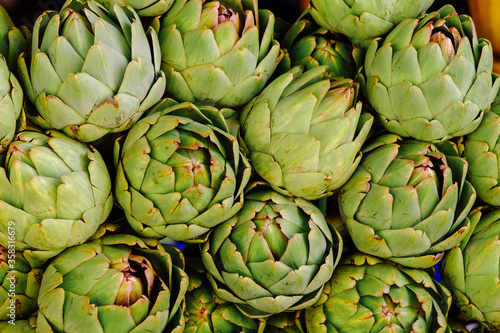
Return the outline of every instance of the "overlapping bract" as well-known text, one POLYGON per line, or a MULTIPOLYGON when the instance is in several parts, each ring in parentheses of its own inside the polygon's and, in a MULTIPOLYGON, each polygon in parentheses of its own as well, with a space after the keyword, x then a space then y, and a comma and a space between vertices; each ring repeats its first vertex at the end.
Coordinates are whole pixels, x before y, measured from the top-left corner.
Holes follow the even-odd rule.
POLYGON ((185 305, 184 297, 188 284, 188 278, 184 270, 184 258, 179 250, 171 246, 162 246, 157 240, 143 239, 128 235, 112 235, 68 249, 51 262, 43 275, 38 302, 40 308, 37 323, 37 332, 114 332, 118 333, 139 332, 183 332, 184 324, 183 310, 185 305))
POLYGON ((361 158, 360 150, 371 128, 373 117, 367 113, 362 113, 362 103, 357 101, 358 85, 349 79, 339 80, 325 78, 326 70, 323 65, 304 72, 300 67, 295 67, 290 71, 280 76, 271 83, 253 100, 244 108, 240 119, 241 127, 241 137, 250 151, 250 156, 254 170, 278 192, 311 200, 330 195, 347 181, 357 167, 361 158))
POLYGON ((237 215, 213 229, 202 249, 202 260, 209 273, 209 278, 217 295, 223 299, 234 303, 247 316, 264 318, 273 314, 305 308, 312 305, 320 295, 324 284, 329 280, 338 261, 342 250, 342 241, 335 229, 332 233, 321 212, 309 202, 299 198, 289 198, 270 190, 262 190, 247 195, 243 207, 237 215))
POLYGON ((267 10, 257 10, 255 5, 248 9, 241 4, 249 1, 224 1, 176 0, 173 6, 157 25, 159 29, 159 34, 162 56, 162 67, 167 79, 166 94, 179 101, 188 101, 204 105, 215 105, 219 107, 238 107, 244 105, 260 92, 269 78, 273 73, 282 55, 278 44, 273 38, 275 19, 273 14, 267 10))
POLYGON ((99 152, 56 131, 48 131, 47 135, 37 132, 27 131, 19 134, 15 141, 10 144, 6 159, 5 168, 0 168, 0 245, 7 248, 9 240, 9 222, 14 222, 16 233, 15 244, 17 250, 27 252, 43 260, 54 256, 68 247, 83 243, 89 239, 108 216, 114 203, 111 194, 111 180, 105 164, 99 152))
POLYGON ((326 284, 321 297, 319 301, 311 307, 305 310, 305 320, 308 332, 322 333, 331 332, 346 333, 350 332, 363 333, 394 332, 421 332, 452 333, 447 323, 447 318, 452 299, 451 293, 444 287, 435 281, 426 271, 395 265, 388 261, 360 253, 356 253, 343 259, 335 271, 331 280, 326 284))
POLYGON ((109 9, 115 4, 123 6, 127 5, 131 7, 136 11, 139 16, 143 17, 151 17, 159 15, 166 13, 173 4, 174 0, 96 0, 109 9))
POLYGON ((388 1, 368 0, 311 0, 310 11, 316 22, 329 30, 344 34, 350 38, 353 43, 363 46, 366 46, 373 37, 380 37, 391 31, 398 23, 408 18, 415 18, 426 11, 432 4, 434 0, 392 0, 388 1))
POLYGON ((14 138, 16 131, 24 126, 25 119, 23 108, 23 91, 17 79, 9 69, 6 59, 0 55, 0 154, 6 151, 9 144, 14 138))
POLYGON ((31 41, 31 32, 26 26, 16 27, 8 13, 3 6, 0 5, 0 53, 7 61, 9 68, 13 73, 17 74, 17 67, 18 57, 24 52, 29 52, 29 44, 31 41))
POLYGON ((475 131, 465 137, 463 147, 463 155, 469 163, 468 173, 468 178, 476 190, 479 198, 489 205, 500 206, 500 114, 500 99, 497 98, 491 108, 490 112, 485 113, 480 125, 475 131))
POLYGON ((484 39, 478 39, 472 19, 468 16, 457 14, 452 6, 443 6, 438 12, 430 13, 420 19, 408 19, 397 25, 385 39, 379 39, 371 42, 365 58, 366 94, 370 103, 379 115, 384 126, 392 133, 425 141, 442 141, 471 133, 478 127, 485 111, 489 108, 497 93, 500 82, 496 75, 492 75, 493 55, 490 42, 484 39))
POLYGON ((157 106, 152 113, 138 122, 129 132, 123 143, 118 142, 115 148, 115 163, 117 170, 115 191, 117 200, 124 211, 131 226, 141 235, 159 238, 168 237, 179 241, 202 239, 211 228, 233 216, 243 205, 243 190, 250 177, 250 165, 241 152, 236 138, 225 131, 227 128, 221 113, 213 107, 206 107, 199 109, 191 103, 178 104, 167 99, 162 104, 157 106))
POLYGON ((109 12, 95 1, 73 0, 66 3, 60 13, 48 11, 39 16, 34 26, 31 53, 31 61, 21 57, 19 63, 22 83, 28 98, 35 107, 27 110, 29 119, 35 124, 46 129, 57 129, 83 142, 95 141, 110 132, 120 132, 129 128, 152 106, 163 96, 165 88, 165 77, 161 70, 161 57, 158 39, 155 31, 151 28, 145 31, 137 14, 131 7, 112 6, 109 12))
POLYGON ((197 265, 196 263, 190 266, 188 260, 188 267, 186 268, 189 278, 189 286, 185 296, 186 302, 186 308, 184 312, 186 322, 184 330, 185 333, 224 333, 247 332, 257 332, 259 325, 258 320, 249 318, 240 312, 233 303, 227 302, 223 300, 215 294, 206 276, 206 272, 201 264, 197 265))
MULTIPOLYGON (((11 326, 22 325, 19 321, 27 321, 23 324, 28 324, 28 321, 32 321, 38 310, 37 300, 39 292, 40 284, 44 270, 44 267, 39 263, 35 261, 30 261, 24 256, 22 252, 15 251, 14 247, 5 248, 0 246, 0 321, 10 322, 11 326)), ((15 232, 12 232, 12 239, 15 239, 15 232)), ((7 328, 3 328, 1 332, 7 332, 7 328)), ((14 223, 11 230, 16 231, 14 223)))
POLYGON ((472 214, 471 219, 477 225, 469 239, 447 253, 440 267, 444 283, 448 285, 454 297, 454 303, 460 311, 460 317, 466 321, 476 320, 487 328, 500 330, 500 288, 498 283, 500 276, 500 210, 495 210, 484 215, 479 209, 472 214))
POLYGON ((362 59, 365 53, 360 49, 354 46, 342 36, 338 34, 333 34, 326 29, 318 26, 309 16, 305 16, 300 20, 296 21, 287 31, 280 43, 282 48, 286 50, 277 70, 281 74, 291 69, 292 67, 300 65, 306 70, 319 66, 326 65, 328 73, 333 77, 340 77, 353 78, 357 75, 358 67, 362 65, 362 59))
POLYGON ((410 267, 421 268, 430 268, 442 258, 444 252, 459 244, 469 230, 470 222, 467 216, 476 198, 475 190, 465 178, 467 171, 467 164, 464 159, 454 156, 447 156, 438 150, 433 144, 419 141, 406 141, 398 142, 395 135, 382 136, 366 148, 367 152, 355 173, 340 191, 339 200, 342 217, 346 223, 355 246, 362 252, 388 259, 410 267))

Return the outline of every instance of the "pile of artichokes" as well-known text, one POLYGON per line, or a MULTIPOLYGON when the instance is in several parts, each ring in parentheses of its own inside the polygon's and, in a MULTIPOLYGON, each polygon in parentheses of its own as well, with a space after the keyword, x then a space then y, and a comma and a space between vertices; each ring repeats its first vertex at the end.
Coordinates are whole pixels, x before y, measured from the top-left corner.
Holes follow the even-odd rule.
POLYGON ((119 332, 267 333, 500 332, 500 81, 493 69, 494 57, 491 42, 478 36, 472 17, 447 4, 439 8, 430 0, 395 1, 359 0, 311 0, 305 12, 291 14, 267 1, 244 0, 68 0, 58 8, 40 11, 29 29, 0 5, 0 332, 119 332))

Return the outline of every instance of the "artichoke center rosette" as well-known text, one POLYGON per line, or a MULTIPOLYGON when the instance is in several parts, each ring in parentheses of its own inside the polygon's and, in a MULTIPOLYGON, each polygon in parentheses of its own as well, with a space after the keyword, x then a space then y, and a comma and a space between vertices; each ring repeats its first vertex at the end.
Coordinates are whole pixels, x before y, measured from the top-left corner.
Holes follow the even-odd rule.
POLYGON ((39 310, 37 322, 37 332, 114 332, 118 333, 137 332, 182 332, 184 327, 183 310, 185 306, 184 297, 188 284, 188 277, 184 271, 184 258, 181 252, 173 246, 160 244, 158 240, 139 238, 135 236, 118 234, 104 237, 66 250, 55 258, 48 266, 43 276, 38 300, 39 310))
POLYGON ((316 23, 329 30, 346 35, 350 39, 353 44, 363 47, 367 47, 369 43, 370 39, 383 36, 391 31, 397 24, 405 19, 411 18, 415 18, 426 11, 432 4, 435 0, 402 0, 390 1, 368 0, 311 0, 309 10, 316 23))
POLYGON ((500 329, 500 287, 499 283, 500 275, 500 209, 486 209, 482 207, 471 213, 470 219, 476 227, 461 244, 448 251, 440 265, 440 271, 443 279, 443 283, 449 287, 454 297, 453 303, 458 310, 458 318, 467 321, 478 321, 484 328, 495 332, 500 329))
POLYGON ((24 251, 43 261, 56 255, 68 247, 83 243, 89 239, 110 214, 113 204, 111 192, 111 181, 106 165, 98 151, 57 131, 49 131, 45 134, 32 131, 26 131, 20 133, 10 145, 6 156, 5 167, 0 169, 0 245, 8 248, 10 231, 15 229, 15 246, 18 251, 24 251))
POLYGON ((167 237, 179 241, 201 242, 211 228, 233 216, 243 205, 243 190, 250 177, 251 167, 242 152, 235 137, 228 133, 228 129, 221 111, 212 107, 199 107, 187 102, 179 104, 167 99, 155 107, 148 116, 140 120, 122 140, 118 140, 115 146, 116 184, 115 189, 116 199, 125 212, 128 221, 135 231, 144 236, 159 238, 167 237))
POLYGON ((347 226, 352 239, 357 249, 362 252, 391 260, 409 267, 428 268, 439 262, 445 251, 454 247, 465 237, 470 227, 469 213, 476 199, 476 192, 470 183, 465 179, 467 172, 467 163, 464 159, 452 154, 453 147, 442 145, 441 149, 447 151, 447 156, 432 143, 416 141, 399 141, 399 136, 387 135, 379 138, 366 147, 364 157, 355 173, 341 189, 339 195, 340 213, 347 226))
POLYGON ((274 190, 285 195, 300 197, 309 200, 314 200, 320 197, 332 195, 334 190, 342 186, 352 174, 361 160, 360 150, 370 131, 373 121, 373 116, 362 112, 362 103, 357 100, 358 84, 349 79, 329 79, 324 65, 305 71, 298 65, 286 73, 281 75, 271 83, 243 109, 240 120, 241 127, 240 134, 242 140, 248 149, 255 172, 270 184, 274 190))
POLYGON ((397 265, 385 260, 360 253, 355 253, 343 259, 336 269, 330 281, 326 283, 321 297, 316 304, 305 310, 305 321, 308 332, 323 333, 329 332, 348 333, 352 332, 361 333, 411 332, 420 333, 452 333, 447 321, 452 298, 450 291, 433 279, 426 271, 397 265))
POLYGON ((115 4, 123 6, 127 5, 133 8, 137 13, 141 17, 152 17, 162 15, 167 12, 172 5, 175 0, 96 0, 107 8, 111 8, 115 4))
POLYGON ((322 213, 312 203, 300 198, 286 197, 274 191, 258 189, 251 193, 247 193, 243 207, 234 217, 214 228, 203 246, 201 256, 213 288, 218 296, 224 300, 234 303, 247 316, 255 318, 265 318, 274 314, 302 309, 312 305, 320 296, 323 286, 330 278, 336 265, 340 259, 343 245, 341 237, 334 228, 330 229, 322 213))
POLYGON ((60 12, 46 11, 36 20, 33 30, 33 38, 31 50, 31 62, 23 57, 19 58, 20 78, 28 98, 34 106, 27 103, 27 115, 33 123, 45 129, 57 129, 63 131, 69 136, 84 142, 94 141, 111 132, 120 132, 129 128, 151 107, 163 96, 165 87, 165 78, 161 68, 161 56, 158 38, 155 31, 151 28, 145 31, 137 14, 130 6, 113 5, 109 11, 95 1, 71 0, 66 2, 60 12))
POLYGON ((469 16, 456 13, 453 7, 446 5, 436 12, 430 13, 418 19, 407 19, 397 25, 385 39, 377 39, 372 41, 367 51, 365 60, 366 94, 368 100, 378 114, 384 126, 391 132, 404 137, 411 137, 418 140, 437 142, 472 133, 479 125, 484 113, 488 110, 496 95, 500 82, 496 74, 492 74, 493 62, 493 54, 490 41, 483 39, 478 39, 473 21, 469 16))
POLYGON ((275 18, 269 10, 258 10, 256 1, 248 0, 226 0, 216 1, 194 0, 176 0, 170 10, 156 24, 159 34, 162 56, 162 67, 167 79, 166 94, 176 100, 193 102, 197 104, 236 108, 244 105, 260 92, 276 68, 282 56, 278 42, 273 39, 275 18))

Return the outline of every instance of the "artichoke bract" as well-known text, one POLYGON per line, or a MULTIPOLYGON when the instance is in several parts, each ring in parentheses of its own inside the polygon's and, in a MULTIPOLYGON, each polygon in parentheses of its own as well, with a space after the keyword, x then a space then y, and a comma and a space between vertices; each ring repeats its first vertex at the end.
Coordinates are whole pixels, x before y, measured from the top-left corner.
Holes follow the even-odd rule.
POLYGON ((17 74, 18 66, 17 67, 18 57, 24 52, 29 52, 29 44, 31 37, 31 33, 26 26, 16 27, 8 13, 3 6, 0 5, 0 54, 6 58, 9 68, 13 72, 17 74))
POLYGON ((167 79, 166 95, 180 101, 187 101, 199 104, 221 107, 238 107, 244 105, 260 92, 269 78, 273 73, 282 55, 279 45, 273 38, 275 18, 269 10, 257 10, 255 5, 248 9, 239 0, 231 1, 176 0, 171 8, 156 26, 159 31, 162 59, 162 67, 167 79))
POLYGON ((490 212, 474 211, 471 215, 471 219, 477 224, 467 242, 464 242, 447 253, 440 266, 440 270, 443 281, 450 289, 454 297, 454 303, 459 311, 459 318, 465 321, 477 321, 489 329, 500 330, 500 288, 498 283, 500 276, 499 270, 500 264, 500 210, 496 209, 490 212))
POLYGON ((367 0, 312 0, 310 4, 310 13, 318 24, 327 29, 336 32, 341 33, 349 37, 353 43, 362 46, 366 46, 371 38, 383 36, 392 30, 397 24, 405 19, 411 18, 415 18, 426 11, 432 4, 435 0, 407 0, 389 1, 367 0))
POLYGON ((227 128, 222 115, 217 109, 210 107, 201 108, 203 112, 194 105, 187 102, 179 104, 165 99, 161 104, 157 105, 148 116, 142 119, 132 128, 124 139, 118 140, 115 146, 116 183, 115 188, 116 199, 125 212, 128 221, 135 231, 144 236, 159 238, 168 237, 177 241, 202 241, 211 228, 233 216, 243 205, 243 190, 250 177, 251 167, 241 151, 236 138, 226 132, 227 128))
POLYGON ((240 120, 241 125, 240 132, 243 141, 250 153, 250 158, 255 172, 271 185, 273 189, 285 195, 300 197, 311 200, 330 195, 347 181, 361 160, 360 150, 369 133, 374 119, 370 114, 362 112, 362 103, 357 101, 358 85, 349 79, 338 80, 325 78, 326 72, 325 66, 319 66, 304 72, 299 66, 280 76, 272 82, 254 99, 243 109, 240 120))
POLYGON ((486 203, 495 206, 500 206, 500 141, 500 99, 498 96, 492 105, 491 111, 485 113, 480 125, 475 131, 466 136, 463 142, 463 155, 469 164, 468 173, 468 178, 476 190, 479 198, 486 203))
POLYGON ((224 333, 247 332, 256 332, 259 327, 258 320, 249 318, 240 312, 233 303, 227 302, 223 300, 215 294, 206 276, 206 273, 201 262, 194 262, 191 266, 188 260, 188 265, 186 271, 189 277, 189 286, 185 296, 186 306, 184 313, 186 322, 184 330, 185 333, 224 333))
POLYGON ((110 175, 99 152, 57 131, 48 131, 46 135, 38 132, 26 131, 20 133, 15 140, 9 145, 4 168, 0 168, 0 245, 7 248, 9 241, 9 230, 15 229, 15 241, 16 249, 28 253, 41 260, 51 258, 68 247, 83 243, 89 239, 110 214, 113 204, 110 175))
POLYGON ((420 332, 451 333, 447 320, 452 298, 449 290, 434 280, 426 271, 395 265, 388 261, 360 253, 356 253, 343 259, 335 271, 332 278, 325 286, 319 301, 311 307, 305 310, 305 321, 308 332, 322 333, 331 332, 346 333, 350 332, 363 333, 391 332, 420 332))
POLYGON ((35 105, 27 109, 27 114, 32 123, 45 129, 58 129, 70 136, 84 142, 94 141, 111 132, 120 132, 129 128, 152 106, 163 96, 165 88, 165 78, 161 68, 161 57, 158 38, 154 29, 144 30, 138 15, 131 7, 112 6, 109 12, 99 4, 93 1, 74 0, 66 2, 60 13, 46 10, 35 22, 31 52, 31 62, 23 57, 19 58, 20 78, 29 101, 35 105))
POLYGON ((281 48, 286 50, 277 70, 277 73, 281 74, 289 70, 295 66, 302 65, 305 70, 324 65, 328 66, 327 71, 333 77, 340 77, 353 78, 357 75, 358 67, 362 65, 363 51, 353 45, 343 36, 339 34, 333 34, 326 29, 319 26, 307 16, 303 16, 301 20, 296 21, 288 30, 283 38, 280 42, 281 48))
POLYGON ((247 316, 261 318, 286 311, 293 311, 311 306, 319 297, 324 285, 330 278, 342 252, 342 241, 335 229, 331 230, 319 209, 309 202, 300 198, 290 198, 270 190, 260 190, 247 194, 243 208, 234 217, 214 228, 202 248, 202 260, 209 274, 209 279, 213 288, 219 297, 236 305, 247 316))
POLYGON ((159 15, 166 13, 173 4, 174 0, 96 0, 108 8, 109 8, 116 4, 123 6, 127 5, 131 7, 136 11, 139 16, 144 17, 151 17, 159 15))
POLYGON ((0 54, 0 154, 6 151, 9 144, 14 138, 16 131, 21 128, 24 127, 25 117, 23 109, 23 91, 21 86, 14 74, 9 69, 6 59, 0 54))
MULTIPOLYGON (((39 292, 40 284, 44 270, 44 266, 35 261, 32 261, 25 257, 23 253, 15 250, 12 245, 8 248, 0 247, 0 321, 5 321, 10 322, 11 326, 17 326, 19 320, 32 320, 38 310, 37 300, 39 292)), ((11 239, 15 239, 15 233, 11 239)))
POLYGON ((184 324, 183 310, 184 306, 184 297, 188 284, 188 277, 184 271, 184 258, 181 252, 173 246, 163 246, 155 239, 143 239, 129 235, 112 235, 68 249, 55 258, 48 266, 43 276, 38 300, 39 310, 37 321, 37 332, 114 332, 118 333, 135 332, 183 332, 184 324))
POLYGON ((372 41, 367 51, 365 60, 366 92, 367 99, 378 114, 384 126, 391 132, 404 137, 411 137, 418 140, 437 142, 471 133, 478 127, 484 114, 489 108, 497 93, 500 82, 496 75, 492 75, 493 59, 491 44, 488 40, 478 39, 473 21, 469 16, 456 13, 453 7, 446 5, 436 12, 430 13, 420 19, 408 19, 397 25, 385 39, 377 39, 372 41))
POLYGON ((445 251, 454 247, 465 237, 470 228, 470 221, 468 215, 476 199, 476 193, 471 184, 465 179, 467 171, 467 162, 462 158, 442 153, 431 143, 410 140, 399 142, 396 135, 388 135, 379 138, 366 147, 366 154, 355 173, 341 189, 339 195, 340 213, 347 226, 352 239, 357 249, 362 252, 391 260, 409 267, 428 268, 439 262, 445 251))

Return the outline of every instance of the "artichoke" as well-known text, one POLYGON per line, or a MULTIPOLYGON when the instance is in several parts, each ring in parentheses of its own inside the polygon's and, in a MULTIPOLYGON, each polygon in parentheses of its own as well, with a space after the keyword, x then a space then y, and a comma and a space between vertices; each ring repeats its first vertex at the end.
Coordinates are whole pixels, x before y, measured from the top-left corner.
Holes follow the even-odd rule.
POLYGON ((261 321, 261 324, 259 328, 259 333, 305 333, 306 331, 304 330, 305 326, 302 322, 302 316, 303 310, 299 310, 294 312, 284 312, 273 315, 261 321))
POLYGON ((368 135, 374 118, 367 113, 362 113, 362 103, 357 101, 358 85, 349 79, 338 80, 325 78, 326 72, 325 66, 319 66, 304 72, 299 66, 280 76, 267 86, 263 92, 254 99, 243 109, 240 120, 241 126, 241 137, 250 152, 250 156, 255 172, 270 184, 275 191, 284 194, 314 200, 320 197, 330 195, 347 181, 357 167, 361 158, 360 149, 368 135))
POLYGON ((223 300, 215 294, 208 280, 202 264, 198 262, 194 262, 186 268, 189 278, 189 286, 185 296, 186 304, 184 314, 186 322, 184 332, 187 333, 219 333, 252 332, 256 332, 259 326, 258 320, 247 317, 240 312, 233 303, 227 302, 223 300))
POLYGON ((172 246, 163 246, 155 239, 142 239, 128 235, 113 235, 67 249, 51 262, 43 275, 38 302, 40 308, 37 321, 37 332, 114 332, 118 333, 133 332, 182 332, 184 327, 183 309, 184 305, 184 297, 188 284, 188 278, 184 270, 184 259, 181 252, 172 246))
POLYGON ((500 210, 496 209, 485 214, 478 209, 471 215, 471 219, 476 226, 468 239, 447 253, 441 264, 441 274, 444 283, 448 286, 454 297, 454 303, 459 311, 459 317, 466 321, 474 320, 479 322, 486 328, 500 330, 500 288, 498 283, 500 276, 499 270, 500 264, 500 210))
POLYGON ((359 251, 372 255, 388 259, 406 266, 418 268, 430 268, 441 259, 445 251, 454 247, 465 237, 470 227, 470 221, 467 216, 476 198, 475 190, 465 178, 467 171, 467 162, 462 158, 442 153, 431 143, 410 140, 398 142, 396 135, 388 135, 379 138, 366 148, 367 152, 356 171, 346 184, 340 189, 339 200, 342 219, 345 221, 353 241, 359 251))
POLYGON ((116 182, 115 191, 117 201, 126 213, 127 219, 136 232, 146 237, 162 238, 167 237, 177 241, 202 241, 211 228, 236 214, 243 204, 243 190, 250 176, 250 165, 241 152, 236 138, 229 134, 222 113, 212 107, 198 108, 189 102, 179 104, 165 99, 146 117, 142 119, 132 128, 124 139, 117 141, 115 148, 116 182))
POLYGON ((305 310, 305 320, 308 331, 317 333, 336 332, 342 333, 415 332, 452 333, 446 321, 452 298, 450 292, 443 286, 438 283, 425 271, 396 265, 390 262, 364 254, 357 253, 343 259, 335 271, 330 281, 325 285, 322 295, 317 303, 305 310))
POLYGON ((107 8, 111 8, 115 4, 123 6, 127 5, 131 7, 136 11, 139 16, 144 17, 151 17, 161 15, 167 12, 172 5, 175 0, 96 0, 107 8))
POLYGON ((490 112, 486 112, 478 128, 473 132, 465 137, 463 145, 463 155, 468 162, 469 166, 468 171, 468 178, 476 190, 479 198, 486 203, 495 206, 500 206, 500 157, 500 96, 499 95, 493 104, 490 112))
POLYGON ((24 127, 25 118, 23 108, 23 91, 18 81, 12 72, 10 72, 6 59, 0 54, 0 154, 6 151, 9 144, 13 139, 17 130, 24 127))
POLYGON ((296 21, 287 31, 284 37, 280 42, 281 48, 285 50, 283 59, 282 59, 276 72, 282 74, 294 67, 300 65, 306 70, 319 66, 326 65, 328 73, 333 77, 340 77, 353 78, 357 75, 358 69, 362 64, 362 59, 364 55, 362 50, 354 46, 343 36, 339 34, 333 34, 326 29, 319 26, 307 16, 303 16, 300 20, 296 21))
POLYGON ((420 19, 407 19, 397 25, 385 39, 372 40, 368 49, 365 60, 366 90, 367 99, 378 114, 384 126, 392 133, 425 141, 443 141, 470 133, 478 127, 484 114, 489 108, 495 97, 500 83, 496 75, 492 75, 493 57, 491 43, 484 39, 478 39, 473 21, 469 16, 456 13, 453 7, 446 5, 437 12, 431 13, 420 19))
POLYGON ((311 0, 310 7, 310 13, 318 24, 327 29, 336 32, 341 33, 349 37, 353 43, 362 46, 366 46, 373 37, 380 37, 391 31, 397 24, 405 19, 411 18, 415 18, 426 11, 432 4, 435 0, 396 0, 390 1, 368 0, 311 0))
POLYGON ((129 128, 152 106, 163 96, 165 88, 165 78, 161 68, 161 61, 158 37, 153 29, 145 31, 137 14, 131 7, 112 6, 109 12, 95 1, 72 0, 65 3, 60 13, 45 11, 35 22, 31 52, 31 61, 29 65, 24 57, 19 59, 21 78, 28 100, 35 105, 27 109, 28 117, 36 125, 46 129, 57 129, 63 131, 69 136, 84 142, 94 141, 111 132, 120 132, 129 128))
POLYGON ((263 318, 286 311, 295 311, 312 305, 320 295, 324 284, 329 280, 338 261, 342 250, 342 240, 336 230, 331 231, 319 209, 309 202, 300 198, 289 198, 270 190, 257 190, 246 195, 246 200, 240 212, 232 218, 214 228, 202 248, 202 260, 209 274, 209 279, 217 295, 224 300, 232 302, 245 314, 250 317, 263 318))
POLYGON ((17 28, 14 24, 8 13, 3 6, 0 5, 0 53, 7 61, 10 70, 17 74, 17 68, 18 57, 24 52, 29 52, 29 44, 31 41, 31 33, 28 28, 24 26, 17 28))
POLYGON ((83 243, 89 239, 106 219, 110 212, 113 204, 111 193, 111 180, 105 164, 99 152, 57 131, 48 131, 46 135, 38 132, 26 131, 19 134, 16 140, 10 144, 6 159, 5 168, 0 168, 0 246, 9 247, 9 228, 14 222, 15 232, 15 245, 17 250, 25 252, 41 260, 51 258, 68 247, 83 243))
POLYGON ((240 0, 230 1, 176 0, 171 8, 160 22, 156 20, 156 26, 159 31, 162 56, 162 67, 167 79, 166 94, 176 100, 220 107, 238 107, 244 105, 260 92, 269 78, 273 73, 282 55, 278 43, 273 38, 275 19, 273 14, 267 10, 256 11, 256 4, 244 7, 240 0))
MULTIPOLYGON (((1 283, 0 290, 0 321, 5 321, 9 322, 11 326, 17 326, 22 319, 26 324, 30 322, 38 310, 37 300, 39 292, 40 284, 44 270, 44 267, 39 263, 35 261, 31 261, 21 252, 16 251, 12 242, 8 248, 0 247, 0 279, 1 283)), ((13 225, 12 230, 12 239, 15 239, 15 228, 13 225)), ((22 332, 22 330, 17 331, 22 332)))

